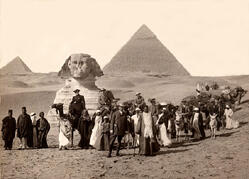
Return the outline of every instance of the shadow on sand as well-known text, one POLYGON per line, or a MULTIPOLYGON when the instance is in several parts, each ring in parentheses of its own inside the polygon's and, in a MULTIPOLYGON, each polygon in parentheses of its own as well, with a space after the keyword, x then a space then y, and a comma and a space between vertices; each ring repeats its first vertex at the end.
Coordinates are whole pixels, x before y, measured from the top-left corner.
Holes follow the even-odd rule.
POLYGON ((216 135, 216 136, 221 137, 228 137, 240 131, 232 131, 234 132, 229 132, 216 135))
POLYGON ((239 107, 235 109, 235 113, 236 112, 242 109, 242 107, 239 107))
POLYGON ((201 143, 196 143, 199 141, 193 142, 191 140, 190 144, 189 142, 182 142, 172 143, 172 145, 167 148, 172 148, 185 147, 198 145, 201 143))
POLYGON ((249 99, 243 101, 239 104, 241 105, 242 104, 249 103, 249 99))
POLYGON ((241 127, 248 124, 248 122, 240 122, 239 125, 240 123, 240 127, 241 127))
POLYGON ((190 149, 180 149, 178 150, 168 150, 164 151, 160 151, 155 155, 163 155, 172 153, 176 153, 185 152, 189 150, 190 149))

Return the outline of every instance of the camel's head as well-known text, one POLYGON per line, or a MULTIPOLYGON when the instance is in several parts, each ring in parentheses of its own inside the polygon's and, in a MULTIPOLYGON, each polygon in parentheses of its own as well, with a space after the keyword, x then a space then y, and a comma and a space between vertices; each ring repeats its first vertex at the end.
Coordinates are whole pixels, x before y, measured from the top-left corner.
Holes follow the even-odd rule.
POLYGON ((59 112, 57 111, 62 111, 63 109, 63 103, 56 103, 58 104, 54 104, 50 107, 56 109, 57 114, 59 112))

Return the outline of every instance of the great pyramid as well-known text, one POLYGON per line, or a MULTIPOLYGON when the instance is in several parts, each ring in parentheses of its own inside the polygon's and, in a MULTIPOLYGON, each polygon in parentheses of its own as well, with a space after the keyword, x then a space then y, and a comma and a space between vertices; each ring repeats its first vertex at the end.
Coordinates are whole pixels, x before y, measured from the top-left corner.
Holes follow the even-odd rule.
POLYGON ((183 67, 169 50, 160 42, 156 36, 146 25, 142 25, 138 30, 131 38, 118 52, 104 68, 103 70, 106 75, 106 73, 141 72, 152 72, 161 73, 169 75, 190 75, 188 71, 183 67))
POLYGON ((0 74, 27 74, 32 73, 32 72, 29 67, 25 64, 19 56, 16 57, 5 66, 0 69, 0 74))

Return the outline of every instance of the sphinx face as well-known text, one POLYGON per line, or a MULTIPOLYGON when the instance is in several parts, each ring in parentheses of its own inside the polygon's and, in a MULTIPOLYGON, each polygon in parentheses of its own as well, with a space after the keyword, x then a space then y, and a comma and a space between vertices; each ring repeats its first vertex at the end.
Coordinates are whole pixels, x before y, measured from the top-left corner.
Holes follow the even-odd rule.
POLYGON ((90 56, 79 54, 74 54, 76 55, 71 55, 71 57, 68 63, 68 66, 70 70, 70 72, 73 78, 75 78, 84 79, 88 77, 91 71, 91 67, 89 59, 90 56))

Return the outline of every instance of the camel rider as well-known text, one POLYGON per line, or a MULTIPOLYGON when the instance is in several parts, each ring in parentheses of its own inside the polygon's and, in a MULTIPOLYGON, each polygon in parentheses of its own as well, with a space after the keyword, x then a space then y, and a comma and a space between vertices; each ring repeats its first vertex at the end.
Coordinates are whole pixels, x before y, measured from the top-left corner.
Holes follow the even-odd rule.
POLYGON ((106 106, 111 106, 111 102, 113 102, 108 98, 106 89, 102 88, 104 89, 100 89, 100 95, 98 100, 99 106, 100 107, 105 106, 108 105, 106 106))
POLYGON ((154 124, 155 124, 158 118, 159 112, 158 105, 156 105, 156 101, 155 98, 147 100, 152 104, 149 106, 149 112, 150 110, 153 120, 154 124))
POLYGON ((75 89, 73 92, 75 93, 75 97, 74 95, 70 104, 69 109, 70 113, 74 116, 73 128, 77 128, 78 122, 79 119, 83 110, 86 109, 85 106, 85 101, 84 96, 79 94, 80 90, 79 89, 75 89))
POLYGON ((145 102, 143 96, 142 98, 141 93, 136 93, 136 97, 135 102, 136 107, 140 108, 142 111, 144 106, 145 106, 145 102))

